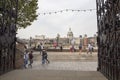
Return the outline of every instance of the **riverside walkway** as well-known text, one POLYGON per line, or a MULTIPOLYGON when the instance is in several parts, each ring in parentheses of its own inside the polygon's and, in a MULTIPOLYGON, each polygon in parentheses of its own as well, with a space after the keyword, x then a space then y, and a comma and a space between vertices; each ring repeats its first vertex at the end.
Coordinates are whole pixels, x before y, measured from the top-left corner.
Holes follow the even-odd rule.
POLYGON ((99 72, 97 72, 97 53, 93 53, 92 55, 90 54, 83 53, 80 55, 79 56, 78 52, 73 53, 67 52, 48 52, 48 57, 49 55, 48 59, 50 60, 50 64, 46 64, 42 65, 41 62, 41 54, 40 56, 39 52, 34 52, 34 61, 33 66, 32 68, 22 69, 12 71, 0 76, 0 80, 108 80, 99 72))

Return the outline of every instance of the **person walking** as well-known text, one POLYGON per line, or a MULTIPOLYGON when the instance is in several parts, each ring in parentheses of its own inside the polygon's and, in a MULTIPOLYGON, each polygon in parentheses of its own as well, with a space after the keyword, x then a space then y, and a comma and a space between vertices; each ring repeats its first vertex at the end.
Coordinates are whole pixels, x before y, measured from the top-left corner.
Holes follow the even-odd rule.
POLYGON ((60 47, 60 50, 62 53, 63 49, 62 44, 60 47))
POLYGON ((32 69, 33 57, 33 51, 30 51, 29 56, 29 64, 28 67, 29 65, 32 69))
POLYGON ((79 56, 81 54, 82 50, 82 44, 79 44, 79 56))
POLYGON ((40 42, 39 48, 38 48, 40 52, 40 55, 42 55, 43 44, 41 43, 40 42))
POLYGON ((90 52, 91 55, 92 53, 93 46, 90 44, 88 44, 88 47, 87 54, 90 52))
POLYGON ((25 50, 24 57, 24 66, 25 70, 27 67, 29 56, 28 57, 28 52, 29 51, 25 50))
POLYGON ((46 50, 44 49, 43 48, 42 55, 42 64, 49 63, 51 62, 48 60, 48 55, 46 50))
POLYGON ((70 46, 70 52, 72 52, 72 46, 70 46))
POLYGON ((75 52, 75 49, 73 44, 72 47, 72 52, 75 52))

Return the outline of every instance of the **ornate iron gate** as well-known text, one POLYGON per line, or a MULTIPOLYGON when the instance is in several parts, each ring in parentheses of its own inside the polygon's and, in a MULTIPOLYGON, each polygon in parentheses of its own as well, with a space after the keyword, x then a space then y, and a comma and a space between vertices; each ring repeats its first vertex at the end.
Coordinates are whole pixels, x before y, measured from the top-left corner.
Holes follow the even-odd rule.
POLYGON ((17 14, 17 6, 18 0, 0 0, 0 74, 2 74, 11 70, 15 68, 15 55, 16 39, 16 30, 17 14))
POLYGON ((98 48, 99 46, 98 53, 98 70, 105 75, 108 79, 109 80, 120 80, 120 0, 96 0, 97 6, 97 16, 98 32, 98 48))

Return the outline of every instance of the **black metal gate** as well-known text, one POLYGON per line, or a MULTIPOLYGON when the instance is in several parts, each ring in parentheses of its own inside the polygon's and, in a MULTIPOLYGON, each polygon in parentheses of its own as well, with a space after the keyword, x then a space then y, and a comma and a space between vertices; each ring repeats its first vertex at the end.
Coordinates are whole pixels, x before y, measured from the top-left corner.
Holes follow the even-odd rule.
POLYGON ((18 0, 0 0, 0 74, 2 74, 11 70, 15 68, 15 55, 16 39, 16 30, 17 14, 17 6, 18 0))
POLYGON ((96 0, 97 6, 97 16, 98 32, 98 48, 99 46, 98 53, 98 70, 108 78, 108 80, 120 80, 120 0, 96 0))

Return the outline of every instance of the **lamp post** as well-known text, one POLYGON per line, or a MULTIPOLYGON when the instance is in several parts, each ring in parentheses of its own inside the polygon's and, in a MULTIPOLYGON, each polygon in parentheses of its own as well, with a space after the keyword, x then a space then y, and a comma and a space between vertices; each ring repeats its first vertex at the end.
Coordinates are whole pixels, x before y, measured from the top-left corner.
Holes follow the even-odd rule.
POLYGON ((30 37, 29 46, 29 48, 31 48, 32 42, 32 37, 30 37))

